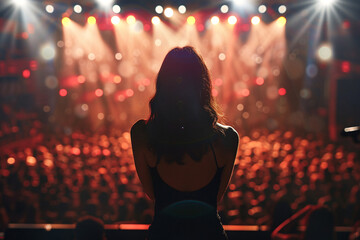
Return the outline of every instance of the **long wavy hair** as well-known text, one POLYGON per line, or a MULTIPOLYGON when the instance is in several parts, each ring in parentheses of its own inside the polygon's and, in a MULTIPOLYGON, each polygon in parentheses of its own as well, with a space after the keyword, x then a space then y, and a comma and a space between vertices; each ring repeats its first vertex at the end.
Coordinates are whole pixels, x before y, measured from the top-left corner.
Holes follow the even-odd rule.
POLYGON ((214 99, 212 95, 212 87, 209 72, 203 60, 192 47, 187 46, 182 48, 177 47, 171 50, 166 56, 159 71, 156 82, 156 93, 149 103, 151 112, 150 116, 147 122, 150 143, 150 147, 158 154, 158 158, 165 154, 167 161, 175 161, 179 163, 186 152, 195 160, 200 160, 203 153, 207 150, 208 142, 212 140, 216 132, 221 132, 221 129, 217 127, 217 123, 219 116, 214 99))

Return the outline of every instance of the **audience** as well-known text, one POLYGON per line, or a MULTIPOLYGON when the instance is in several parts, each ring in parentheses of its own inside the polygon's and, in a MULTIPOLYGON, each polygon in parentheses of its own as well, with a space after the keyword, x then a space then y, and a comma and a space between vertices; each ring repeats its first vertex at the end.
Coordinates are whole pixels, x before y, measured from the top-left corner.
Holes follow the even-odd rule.
MULTIPOLYGON (((153 213, 151 201, 144 195, 136 173, 131 150, 130 135, 127 131, 114 130, 106 134, 97 133, 71 132, 51 134, 44 132, 42 141, 34 146, 16 147, 0 151, 1 165, 0 171, 3 202, 9 222, 16 223, 73 223, 80 216, 88 214, 102 219, 106 223, 124 222, 139 223, 150 223, 153 213)), ((219 212, 225 224, 266 224, 275 226, 280 223, 271 220, 271 216, 275 216, 275 204, 284 198, 290 206, 279 211, 284 213, 284 217, 310 204, 325 205, 330 209, 334 217, 334 225, 352 226, 357 219, 360 197, 359 185, 360 179, 360 163, 357 150, 345 144, 329 142, 325 137, 287 131, 254 130, 250 134, 241 134, 239 150, 235 165, 234 172, 228 191, 220 204, 219 212)))

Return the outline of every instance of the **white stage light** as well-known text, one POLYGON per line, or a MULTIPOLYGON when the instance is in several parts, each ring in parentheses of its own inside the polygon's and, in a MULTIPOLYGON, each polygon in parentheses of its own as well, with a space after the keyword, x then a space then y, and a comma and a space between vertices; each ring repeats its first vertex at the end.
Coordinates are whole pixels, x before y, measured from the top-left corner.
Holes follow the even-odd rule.
POLYGON ((321 61, 330 61, 332 59, 333 53, 332 47, 328 44, 323 44, 318 48, 317 53, 317 55, 321 61))
POLYGON ((12 0, 13 4, 17 7, 25 8, 29 2, 28 0, 12 0))
POLYGON ((104 8, 108 8, 113 4, 114 0, 97 0, 97 2, 99 6, 104 8))
POLYGON ((112 8, 113 12, 116 13, 120 13, 121 11, 121 7, 118 5, 114 5, 112 8))
POLYGON ((41 55, 43 59, 47 60, 51 60, 55 57, 56 53, 55 49, 53 45, 49 43, 47 43, 42 46, 41 45, 40 51, 40 55, 41 55))
POLYGON ((160 23, 161 21, 159 17, 158 16, 154 16, 151 21, 152 21, 153 24, 156 25, 160 23))
POLYGON ((219 17, 217 16, 213 16, 211 19, 211 23, 214 24, 214 25, 219 23, 220 21, 219 17))
POLYGON ((329 7, 333 5, 336 1, 337 0, 318 0, 320 5, 325 7, 329 7))
POLYGON ((287 7, 285 5, 281 5, 280 7, 279 5, 278 11, 280 14, 284 14, 287 10, 287 7))
POLYGON ((227 13, 229 11, 229 7, 226 5, 222 5, 220 9, 221 12, 223 13, 227 13))
POLYGON ((167 7, 164 11, 164 15, 169 18, 173 16, 174 12, 173 9, 168 7, 168 9, 167 7))
POLYGON ((181 5, 181 7, 180 5, 178 9, 179 13, 184 14, 186 13, 186 7, 183 5, 181 5))
POLYGON ((48 4, 48 6, 47 4, 45 8, 46 12, 51 13, 55 12, 54 11, 54 7, 52 5, 48 4))
POLYGON ((258 9, 259 13, 265 13, 267 11, 267 7, 264 5, 260 5, 258 9))
POLYGON ((120 18, 117 16, 113 16, 111 19, 112 24, 115 25, 119 24, 120 22, 120 18))
POLYGON ((159 5, 155 7, 155 12, 159 14, 162 14, 163 12, 163 7, 159 5))
POLYGON ((74 6, 74 12, 79 13, 83 12, 82 11, 82 7, 81 6, 77 4, 77 5, 74 6))

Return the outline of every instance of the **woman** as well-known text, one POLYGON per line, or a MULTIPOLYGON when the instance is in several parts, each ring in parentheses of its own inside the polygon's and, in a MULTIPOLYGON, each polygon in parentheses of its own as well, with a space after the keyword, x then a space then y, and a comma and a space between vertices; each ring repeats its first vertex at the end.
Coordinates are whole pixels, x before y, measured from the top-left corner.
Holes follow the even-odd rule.
POLYGON ((207 67, 202 59, 191 46, 182 48, 174 48, 166 55, 157 77, 155 96, 150 101, 151 114, 148 120, 141 120, 134 124, 131 130, 133 153, 137 172, 145 192, 155 203, 155 212, 153 221, 148 232, 148 239, 227 239, 217 212, 217 203, 222 197, 227 187, 232 173, 238 145, 238 134, 233 128, 219 124, 214 100, 211 94, 212 87, 207 67))

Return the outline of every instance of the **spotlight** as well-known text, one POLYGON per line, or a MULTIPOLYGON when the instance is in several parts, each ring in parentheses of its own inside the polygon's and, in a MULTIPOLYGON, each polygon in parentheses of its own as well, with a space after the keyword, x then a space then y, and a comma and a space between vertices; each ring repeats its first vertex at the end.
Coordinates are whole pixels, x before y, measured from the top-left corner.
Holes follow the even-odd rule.
POLYGON ((29 2, 28 0, 14 0, 12 1, 15 6, 17 7, 26 8, 26 7, 29 2))
POLYGON ((320 5, 325 7, 329 7, 333 5, 336 1, 337 0, 318 0, 320 5))
POLYGON ((151 21, 152 21, 153 24, 156 25, 160 23, 161 21, 159 17, 155 16, 154 16, 151 21))
POLYGON ((186 7, 184 5, 180 5, 182 6, 179 6, 178 10, 180 14, 185 14, 186 12, 186 7))
POLYGON ((113 12, 116 13, 120 13, 121 11, 121 7, 118 5, 114 5, 112 8, 113 12))
POLYGON ((174 12, 172 8, 166 8, 164 11, 164 15, 169 18, 173 16, 174 12))
POLYGON ((259 13, 265 13, 267 11, 267 7, 264 5, 260 5, 258 8, 259 13))
POLYGON ((323 62, 330 61, 332 58, 333 54, 332 47, 328 44, 323 44, 318 48, 317 53, 317 55, 321 61, 325 61, 323 62))
POLYGON ((234 16, 230 16, 228 19, 228 23, 232 25, 236 24, 237 20, 238 19, 234 16))
POLYGON ((279 5, 278 11, 280 14, 284 14, 287 10, 287 7, 285 5, 281 5, 280 7, 279 5))
POLYGON ((223 13, 227 13, 229 11, 229 7, 226 5, 222 5, 220 9, 221 12, 223 13))
POLYGON ((43 59, 48 61, 54 59, 54 58, 56 54, 55 49, 53 45, 49 43, 47 43, 42 46, 41 45, 40 51, 40 55, 41 55, 43 59))
POLYGON ((136 19, 133 15, 129 15, 126 19, 127 23, 130 25, 134 25, 136 23, 136 19))
POLYGON ((211 19, 211 23, 214 24, 214 25, 219 23, 220 21, 219 17, 217 16, 213 16, 211 19))
POLYGON ((190 25, 194 25, 196 21, 195 17, 193 16, 189 16, 187 19, 187 23, 190 25))
POLYGON ((276 20, 279 25, 284 26, 285 25, 287 20, 286 19, 285 17, 280 17, 276 20))
POLYGON ((63 19, 62 17, 62 22, 63 26, 69 26, 71 22, 71 21, 68 17, 64 17, 63 19))
POLYGON ((251 23, 254 25, 258 25, 260 22, 261 21, 259 17, 257 16, 255 16, 251 18, 251 23))
POLYGON ((158 4, 155 8, 155 12, 159 14, 162 14, 163 12, 163 7, 159 5, 158 4))
POLYGON ((75 5, 73 9, 74 9, 74 12, 79 13, 83 12, 82 11, 82 7, 81 6, 77 4, 78 5, 75 5))
POLYGON ((96 18, 93 16, 88 17, 88 21, 87 19, 88 24, 92 25, 96 24, 96 18))
POLYGON ((111 8, 109 7, 113 4, 114 0, 97 0, 98 5, 103 8, 111 8))
POLYGON ((55 12, 54 11, 54 7, 52 5, 48 4, 48 6, 47 4, 45 8, 46 12, 51 13, 55 12))
POLYGON ((111 19, 112 24, 115 25, 119 24, 120 22, 120 18, 117 16, 113 16, 111 19))

